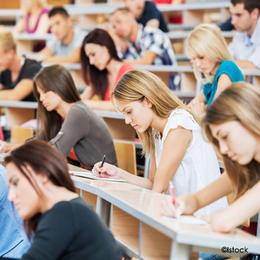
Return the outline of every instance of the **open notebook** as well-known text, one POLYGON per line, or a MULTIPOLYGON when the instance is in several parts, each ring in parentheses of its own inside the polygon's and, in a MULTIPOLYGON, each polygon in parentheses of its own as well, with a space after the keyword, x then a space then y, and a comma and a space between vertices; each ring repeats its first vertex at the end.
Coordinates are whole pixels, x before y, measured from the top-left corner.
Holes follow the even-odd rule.
POLYGON ((76 176, 92 179, 96 180, 109 181, 119 182, 123 182, 126 180, 121 179, 111 178, 101 177, 97 176, 93 173, 90 171, 76 171, 70 170, 69 173, 76 176))
POLYGON ((172 220, 175 221, 182 223, 191 224, 207 224, 207 222, 200 218, 194 216, 182 215, 176 218, 172 217, 164 216, 164 218, 167 218, 172 220))

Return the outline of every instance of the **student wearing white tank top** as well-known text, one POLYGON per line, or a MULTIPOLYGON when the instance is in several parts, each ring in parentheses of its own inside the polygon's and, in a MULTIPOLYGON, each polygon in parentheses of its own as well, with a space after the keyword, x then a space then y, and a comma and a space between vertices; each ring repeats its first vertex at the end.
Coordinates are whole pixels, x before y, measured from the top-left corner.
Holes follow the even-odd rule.
MULTIPOLYGON (((149 179, 147 179, 133 175, 115 166, 105 163, 102 168, 100 162, 94 166, 97 171, 101 171, 103 175, 115 178, 122 178, 129 182, 139 186, 159 192, 167 192, 170 180, 172 181, 176 192, 176 196, 197 191, 214 181, 220 176, 219 168, 217 158, 212 146, 204 140, 200 127, 196 120, 188 109, 169 89, 158 77, 148 71, 133 70, 125 74, 118 83, 112 95, 112 101, 116 108, 125 115, 125 122, 135 128, 143 144, 144 151, 146 155, 150 156, 150 164, 149 179)), ((207 207, 200 212, 204 214, 227 206, 226 198, 224 198, 207 207)))

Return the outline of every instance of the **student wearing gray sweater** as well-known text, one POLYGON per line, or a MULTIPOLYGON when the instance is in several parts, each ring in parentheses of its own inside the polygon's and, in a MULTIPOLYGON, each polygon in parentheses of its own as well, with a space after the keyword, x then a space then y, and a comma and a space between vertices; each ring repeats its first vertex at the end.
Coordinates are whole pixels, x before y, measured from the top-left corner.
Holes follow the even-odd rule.
POLYGON ((95 114, 85 103, 81 102, 80 97, 69 71, 60 65, 54 65, 44 68, 37 74, 34 80, 34 94, 38 102, 37 127, 37 138, 48 141, 53 144, 62 152, 64 156, 78 162, 82 165, 88 168, 92 168, 95 163, 103 158, 104 153, 106 155, 106 159, 113 164, 117 163, 112 137, 104 121, 95 114))

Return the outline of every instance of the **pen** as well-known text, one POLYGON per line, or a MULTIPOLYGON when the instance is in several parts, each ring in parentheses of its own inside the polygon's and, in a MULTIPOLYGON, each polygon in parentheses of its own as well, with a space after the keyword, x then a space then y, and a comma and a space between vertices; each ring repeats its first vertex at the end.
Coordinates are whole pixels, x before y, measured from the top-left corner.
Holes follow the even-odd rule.
POLYGON ((174 187, 171 181, 169 182, 170 192, 172 196, 172 202, 175 206, 176 202, 175 193, 174 187))
MULTIPOLYGON (((104 164, 106 156, 104 153, 103 159, 101 163, 100 168, 102 168, 104 164)), ((99 169, 99 174, 100 176, 101 172, 99 169)))
POLYGON ((174 186, 171 181, 169 183, 170 191, 172 198, 172 202, 176 209, 176 218, 179 218, 181 214, 180 208, 179 208, 177 204, 176 206, 176 199, 174 186))

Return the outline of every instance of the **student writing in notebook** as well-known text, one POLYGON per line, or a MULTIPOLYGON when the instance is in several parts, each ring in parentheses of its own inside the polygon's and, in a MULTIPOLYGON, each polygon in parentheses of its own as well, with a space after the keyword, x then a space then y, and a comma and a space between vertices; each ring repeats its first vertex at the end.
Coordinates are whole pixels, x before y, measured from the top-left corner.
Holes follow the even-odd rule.
MULTIPOLYGON (((166 192, 168 189, 169 181, 172 180, 176 191, 176 197, 186 192, 196 191, 207 185, 219 177, 220 175, 217 159, 212 146, 203 139, 200 127, 196 120, 188 109, 169 89, 158 77, 147 71, 134 70, 126 73, 118 83, 112 95, 112 100, 116 108, 125 115, 125 122, 135 128, 143 144, 144 151, 151 159, 149 175, 149 179, 135 176, 121 169, 107 163, 101 168, 99 162, 95 166, 96 171, 101 170, 104 176, 110 176, 114 178, 122 178, 131 183, 159 192, 166 192)), ((221 200, 211 207, 204 210, 207 212, 226 206, 226 200, 221 200)))
MULTIPOLYGON (((180 196, 176 199, 176 203, 183 214, 192 214, 197 210, 234 191, 236 201, 227 208, 216 212, 206 218, 209 222, 214 230, 220 232, 228 232, 235 228, 260 211, 260 198, 259 194, 260 186, 260 128, 259 124, 260 116, 260 94, 259 87, 243 83, 235 83, 228 88, 207 108, 206 115, 203 121, 203 128, 208 138, 211 142, 222 155, 225 171, 219 179, 203 189, 195 193, 180 196)), ((176 216, 176 210, 169 197, 164 206, 164 214, 171 216, 176 216)))
POLYGON ((37 140, 28 142, 11 152, 5 159, 9 189, 8 197, 14 204, 24 222, 27 233, 31 238, 32 242, 31 246, 26 253, 22 256, 21 260, 79 260, 83 259, 94 260, 121 260, 119 248, 112 234, 90 206, 83 200, 77 194, 73 183, 68 172, 67 162, 61 153, 51 145, 43 141, 37 140))

